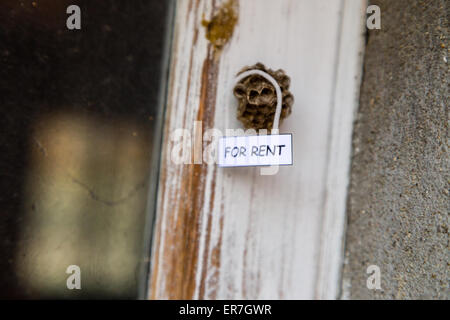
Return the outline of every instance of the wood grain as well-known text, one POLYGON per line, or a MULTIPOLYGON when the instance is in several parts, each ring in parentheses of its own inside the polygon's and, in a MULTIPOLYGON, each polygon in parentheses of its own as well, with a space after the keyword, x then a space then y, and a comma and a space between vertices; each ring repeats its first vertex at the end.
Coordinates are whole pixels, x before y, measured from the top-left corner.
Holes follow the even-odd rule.
POLYGON ((250 0, 240 1, 238 24, 228 44, 220 52, 207 41, 201 22, 215 14, 224 1, 180 0, 177 5, 159 186, 156 223, 153 242, 149 298, 156 299, 281 299, 337 298, 338 294, 342 261, 346 190, 348 182, 353 114, 357 105, 363 45, 365 1, 250 0), (235 75, 243 67, 260 61, 273 69, 283 68, 291 78, 291 91, 295 98, 292 115, 284 121, 279 132, 293 133, 294 166, 282 167, 276 175, 262 176, 257 168, 221 168, 205 164, 176 164, 171 161, 171 153, 174 146, 171 135, 176 129, 183 128, 193 132, 195 121, 203 121, 203 129, 216 128, 220 130, 242 128, 236 117, 237 102, 232 93, 235 75))

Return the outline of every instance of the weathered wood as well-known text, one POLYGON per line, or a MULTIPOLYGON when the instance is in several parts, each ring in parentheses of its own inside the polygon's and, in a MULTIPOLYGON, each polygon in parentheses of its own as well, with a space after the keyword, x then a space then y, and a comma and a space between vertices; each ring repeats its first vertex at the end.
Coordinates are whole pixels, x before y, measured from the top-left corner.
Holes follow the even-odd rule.
POLYGON ((159 185, 157 217, 152 254, 152 267, 149 298, 180 299, 248 298, 252 299, 303 298, 335 298, 338 292, 342 254, 342 243, 345 220, 345 203, 350 155, 352 123, 359 90, 364 21, 365 1, 248 0, 240 2, 238 23, 228 44, 220 52, 207 40, 201 20, 212 16, 223 2, 188 0, 178 1, 164 134, 162 163, 159 185), (292 115, 280 126, 280 132, 294 133, 294 166, 282 167, 275 176, 262 176, 258 168, 219 168, 206 164, 178 165, 171 162, 171 132, 184 127, 192 132, 195 121, 203 121, 203 130, 214 127, 220 130, 242 128, 236 117, 237 100, 232 93, 235 75, 242 67, 260 62, 273 69, 283 68, 291 78, 291 91, 295 98, 292 115))

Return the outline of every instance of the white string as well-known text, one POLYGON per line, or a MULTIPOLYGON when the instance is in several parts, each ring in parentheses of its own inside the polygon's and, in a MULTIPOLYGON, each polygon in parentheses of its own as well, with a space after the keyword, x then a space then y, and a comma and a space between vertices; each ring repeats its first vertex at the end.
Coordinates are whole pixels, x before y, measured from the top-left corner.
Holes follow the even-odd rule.
POLYGON ((247 77, 254 74, 258 74, 266 79, 275 87, 277 99, 277 104, 273 123, 272 130, 273 131, 278 132, 280 116, 281 115, 282 103, 282 96, 281 89, 278 83, 272 76, 265 72, 260 70, 250 70, 242 73, 237 76, 236 81, 237 82, 238 82, 247 77))

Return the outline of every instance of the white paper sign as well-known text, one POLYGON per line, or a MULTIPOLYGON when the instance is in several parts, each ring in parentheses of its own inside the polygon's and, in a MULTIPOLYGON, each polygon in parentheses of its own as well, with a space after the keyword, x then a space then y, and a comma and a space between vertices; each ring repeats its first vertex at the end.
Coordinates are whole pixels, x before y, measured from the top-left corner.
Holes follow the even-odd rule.
POLYGON ((279 135, 266 135, 244 136, 240 136, 220 137, 218 145, 218 163, 219 167, 261 166, 278 165, 293 165, 292 146, 292 134, 281 134, 279 135))

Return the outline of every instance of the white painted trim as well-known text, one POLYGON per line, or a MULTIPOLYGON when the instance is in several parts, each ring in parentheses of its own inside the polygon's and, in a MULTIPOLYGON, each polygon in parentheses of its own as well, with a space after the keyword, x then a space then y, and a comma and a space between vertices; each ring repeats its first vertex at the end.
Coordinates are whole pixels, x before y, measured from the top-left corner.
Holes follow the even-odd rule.
POLYGON ((342 243, 345 221, 345 207, 350 159, 352 123, 360 84, 364 26, 361 22, 365 14, 366 1, 350 0, 333 1, 323 0, 250 0, 240 1, 239 21, 232 38, 221 54, 216 78, 210 73, 204 74, 210 51, 201 22, 203 14, 208 18, 214 10, 209 0, 187 1, 178 2, 166 121, 155 236, 153 243, 151 297, 161 299, 176 298, 221 299, 332 299, 338 296, 342 258, 342 243), (230 168, 204 167, 199 176, 191 175, 194 167, 173 164, 170 160, 171 147, 170 133, 179 127, 192 131, 199 114, 211 116, 213 126, 221 130, 242 127, 236 118, 237 101, 232 92, 236 74, 242 67, 260 62, 273 69, 283 68, 291 78, 291 91, 295 98, 292 115, 280 125, 280 133, 293 133, 294 166, 281 168, 275 176, 260 176, 258 168, 230 168), (216 83, 217 89, 213 105, 202 100, 202 88, 214 88, 216 83), (185 184, 196 179, 197 184, 185 184), (194 236, 185 237, 192 230, 194 236))

